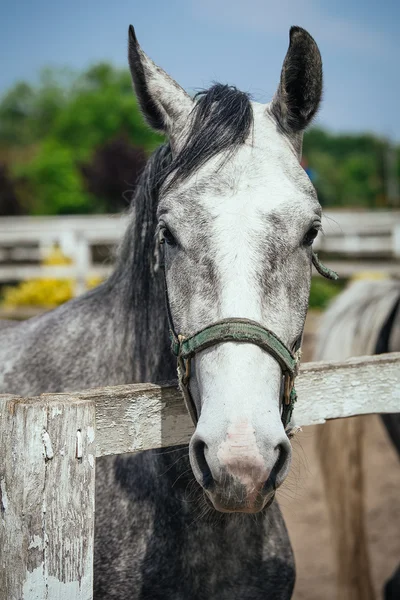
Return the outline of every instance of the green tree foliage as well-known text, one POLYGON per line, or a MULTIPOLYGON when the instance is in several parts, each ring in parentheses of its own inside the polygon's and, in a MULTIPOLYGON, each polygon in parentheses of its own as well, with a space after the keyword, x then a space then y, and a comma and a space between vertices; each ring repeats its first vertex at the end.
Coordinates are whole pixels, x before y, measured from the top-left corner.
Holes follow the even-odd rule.
POLYGON ((33 112, 33 107, 35 94, 31 86, 25 83, 19 83, 12 88, 4 97, 0 106, 0 138, 2 146, 12 146, 32 143, 35 137, 34 130, 35 126, 33 112))
POLYGON ((85 159, 89 157, 92 150, 121 133, 125 133, 134 145, 141 147, 150 153, 160 142, 160 137, 150 130, 143 120, 137 105, 136 99, 133 93, 131 80, 128 72, 117 70, 106 64, 100 64, 90 69, 76 81, 76 85, 68 103, 55 121, 52 133, 60 142, 74 149, 78 158, 85 159))
POLYGON ((316 277, 312 277, 309 302, 309 308, 322 310, 326 309, 329 304, 333 299, 336 296, 343 290, 347 282, 343 279, 336 281, 330 281, 318 276, 316 277))
MULTIPOLYGON (((120 209, 127 204, 121 201, 122 193, 134 187, 138 171, 143 168, 146 156, 154 150, 162 139, 145 125, 133 93, 129 72, 100 63, 78 76, 65 72, 44 71, 37 87, 18 82, 0 101, 0 163, 6 164, 11 173, 18 205, 31 214, 67 214, 99 212, 103 210, 120 209), (118 150, 125 169, 123 174, 126 180, 112 183, 106 179, 115 175, 115 169, 102 169, 101 176, 107 192, 97 197, 91 191, 95 186, 89 176, 98 169, 99 153, 104 146, 119 140, 118 150), (120 197, 115 198, 115 205, 106 193, 116 189, 120 191, 120 197), (128 157, 132 162, 132 173, 128 172, 126 164, 128 157), (122 138, 126 143, 121 145, 122 138)), ((0 180, 0 200, 2 192, 0 180)))
POLYGON ((40 215, 75 214, 93 212, 99 212, 96 208, 96 199, 87 192, 84 187, 82 175, 76 161, 74 153, 69 147, 61 144, 55 140, 49 139, 42 144, 38 152, 31 161, 15 170, 17 177, 27 182, 26 188, 30 197, 36 199, 30 205, 30 214, 40 215))
MULTIPOLYGON (((336 206, 351 207, 362 206, 368 208, 387 206, 387 162, 388 144, 386 140, 368 134, 354 135, 342 135, 332 134, 319 128, 315 128, 305 135, 303 150, 309 165, 315 176, 314 183, 317 189, 321 203, 326 206, 336 206)), ((400 173, 400 159, 399 161, 397 177, 400 173)))

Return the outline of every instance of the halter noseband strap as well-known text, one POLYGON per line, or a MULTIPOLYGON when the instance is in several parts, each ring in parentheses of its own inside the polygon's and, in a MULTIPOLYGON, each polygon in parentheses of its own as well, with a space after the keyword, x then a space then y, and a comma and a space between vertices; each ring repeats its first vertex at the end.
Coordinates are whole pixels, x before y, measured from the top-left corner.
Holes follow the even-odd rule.
POLYGON ((255 322, 247 319, 232 318, 219 321, 188 337, 177 335, 171 330, 171 348, 178 360, 178 371, 179 381, 187 407, 194 423, 197 423, 197 414, 189 387, 191 359, 199 352, 214 345, 230 341, 244 343, 252 343, 260 347, 274 358, 280 366, 284 377, 284 385, 282 419, 285 428, 289 424, 296 398, 294 387, 294 381, 298 371, 300 353, 293 354, 274 333, 255 322))
MULTIPOLYGON (((179 382, 187 408, 195 426, 197 422, 197 412, 189 387, 191 363, 191 359, 199 352, 217 344, 228 342, 252 343, 258 346, 272 356, 279 364, 284 378, 283 403, 281 418, 286 430, 289 425, 297 397, 294 386, 294 382, 298 372, 301 353, 300 347, 294 355, 281 340, 271 331, 256 322, 247 319, 237 318, 224 319, 206 327, 194 334, 187 337, 176 334, 173 324, 168 295, 167 285, 165 280, 166 304, 170 330, 172 352, 177 356, 179 382)), ((317 254, 312 252, 312 261, 315 267, 320 274, 332 280, 338 279, 338 274, 325 266, 319 260, 317 254)))

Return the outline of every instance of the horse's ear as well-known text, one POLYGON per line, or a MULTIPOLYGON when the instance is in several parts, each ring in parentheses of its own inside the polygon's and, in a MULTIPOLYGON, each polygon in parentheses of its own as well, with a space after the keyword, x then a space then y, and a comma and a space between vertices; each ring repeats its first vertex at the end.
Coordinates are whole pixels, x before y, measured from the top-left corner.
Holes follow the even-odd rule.
POLYGON ((187 93, 168 75, 151 60, 142 50, 137 40, 134 28, 130 25, 129 32, 128 59, 134 87, 143 114, 149 125, 156 130, 166 133, 170 136, 179 135, 183 129, 193 105, 193 101, 187 93))
POLYGON ((322 94, 322 62, 320 53, 316 43, 309 33, 300 27, 295 26, 290 28, 290 44, 283 64, 279 87, 270 106, 270 110, 283 130, 288 134, 297 137, 309 124, 318 110, 322 94))

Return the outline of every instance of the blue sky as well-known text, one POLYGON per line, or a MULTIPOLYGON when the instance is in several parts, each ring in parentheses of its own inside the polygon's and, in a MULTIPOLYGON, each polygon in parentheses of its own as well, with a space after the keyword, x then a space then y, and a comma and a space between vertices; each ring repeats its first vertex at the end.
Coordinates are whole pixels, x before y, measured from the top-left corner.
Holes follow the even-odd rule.
POLYGON ((43 66, 68 66, 78 70, 101 60, 108 60, 118 66, 126 66, 127 29, 130 22, 135 26, 140 43, 147 53, 189 91, 207 86, 213 81, 227 82, 253 94, 257 101, 268 101, 276 90, 281 66, 288 44, 288 32, 291 25, 296 24, 307 28, 319 44, 324 62, 325 92, 318 123, 336 131, 371 131, 400 141, 400 71, 398 63, 400 46, 398 30, 400 7, 398 0, 328 0, 104 0, 71 0, 64 2, 45 0, 21 0, 14 2, 2 2, 0 8, 0 94, 19 79, 34 80, 43 66))

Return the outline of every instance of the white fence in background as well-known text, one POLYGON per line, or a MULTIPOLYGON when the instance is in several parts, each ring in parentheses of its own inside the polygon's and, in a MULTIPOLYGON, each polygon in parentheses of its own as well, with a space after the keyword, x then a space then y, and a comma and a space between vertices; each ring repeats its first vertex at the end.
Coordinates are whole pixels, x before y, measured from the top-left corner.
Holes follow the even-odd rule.
POLYGON ((126 215, 87 215, 83 216, 47 217, 0 217, 0 282, 19 281, 39 277, 47 277, 59 279, 72 278, 76 280, 76 294, 82 293, 86 288, 86 281, 88 277, 96 276, 105 277, 110 274, 112 267, 110 260, 105 264, 93 261, 92 251, 94 246, 104 246, 115 247, 121 239, 128 222, 126 215), (47 256, 55 244, 59 245, 64 255, 72 259, 73 264, 65 266, 42 266, 39 262, 47 256))
MULTIPOLYGON (((114 247, 120 240, 126 228, 128 216, 124 215, 89 215, 83 216, 48 217, 0 217, 0 283, 24 280, 37 277, 72 278, 76 280, 76 294, 85 290, 87 277, 94 276, 106 277, 111 271, 112 265, 109 259, 107 263, 93 262, 93 247, 98 246, 114 247), (44 258, 55 243, 59 244, 64 254, 73 260, 72 266, 40 266, 40 260, 44 258)), ((389 274, 400 275, 400 211, 353 212, 333 210, 325 210, 323 220, 323 234, 318 236, 315 246, 316 250, 330 255, 327 265, 339 272, 341 276, 348 277, 360 271, 375 271, 389 274)))
MULTIPOLYGON (((162 385, 138 384, 59 394, 44 394, 38 398, 22 398, 0 394, 0 600, 93 600, 93 565, 95 486, 95 458, 103 456, 180 444, 191 436, 193 427, 176 384, 162 385)), ((320 423, 327 419, 370 413, 400 412, 400 353, 350 359, 342 363, 311 363, 302 365, 297 383, 298 401, 295 408, 295 418, 298 425, 320 423)))
POLYGON ((314 245, 315 249, 330 256, 329 260, 324 261, 343 277, 350 277, 361 271, 379 272, 389 275, 400 275, 400 211, 352 212, 332 210, 325 210, 322 218, 323 234, 318 236, 314 245))

